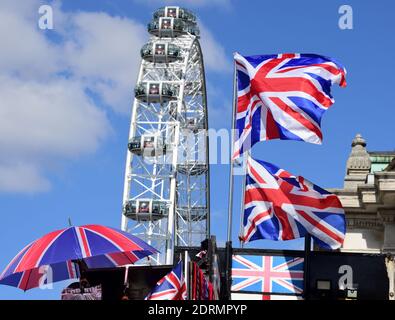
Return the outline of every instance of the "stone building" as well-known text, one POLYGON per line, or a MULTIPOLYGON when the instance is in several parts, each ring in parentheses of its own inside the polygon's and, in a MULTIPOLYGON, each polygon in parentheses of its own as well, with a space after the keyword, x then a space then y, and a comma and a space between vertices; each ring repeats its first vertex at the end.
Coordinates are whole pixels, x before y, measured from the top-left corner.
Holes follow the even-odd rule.
POLYGON ((387 264, 388 274, 390 281, 390 298, 394 299, 394 265, 395 243, 395 151, 367 151, 366 146, 366 142, 359 133, 353 140, 351 152, 346 165, 346 173, 344 181, 344 187, 341 189, 332 189, 331 191, 338 195, 342 203, 345 210, 347 223, 347 231, 344 243, 341 251, 348 252, 377 253, 388 253, 387 264))

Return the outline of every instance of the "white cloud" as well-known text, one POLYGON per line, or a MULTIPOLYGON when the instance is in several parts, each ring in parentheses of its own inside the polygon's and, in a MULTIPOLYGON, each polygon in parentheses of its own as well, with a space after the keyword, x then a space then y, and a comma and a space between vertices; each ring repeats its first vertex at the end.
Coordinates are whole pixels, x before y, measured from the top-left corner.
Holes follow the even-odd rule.
POLYGON ((23 193, 30 192, 28 193, 48 191, 50 188, 50 184, 48 180, 38 171, 38 167, 24 161, 16 162, 15 161, 11 164, 0 164, 0 192, 16 192, 18 193, 23 192, 23 193))
POLYGON ((229 60, 224 48, 214 37, 212 33, 199 21, 199 26, 201 34, 201 40, 200 40, 202 48, 205 66, 209 70, 220 72, 232 72, 232 65, 229 60))
POLYGON ((139 71, 140 49, 148 38, 146 27, 129 19, 117 17, 112 17, 104 13, 82 13, 70 15, 62 27, 62 31, 66 39, 64 55, 75 77, 83 79, 88 86, 102 97, 106 103, 112 107, 115 111, 124 113, 129 112, 133 88, 139 71))
POLYGON ((33 192, 37 186, 37 191, 47 190, 50 182, 42 175, 45 163, 51 160, 72 159, 96 151, 100 144, 110 131, 110 125, 104 112, 95 107, 79 85, 70 81, 56 80, 50 83, 42 83, 18 80, 11 77, 0 76, 0 147, 2 151, 0 155, 0 191, 20 191, 33 192), (9 179, 13 174, 15 179, 9 179), (22 164, 27 165, 24 170, 22 164))
MULTIPOLYGON (((38 9, 43 2, 37 0, 23 1, 4 0, 0 2, 0 20, 5 27, 0 28, 0 38, 2 42, 0 55, 0 192, 36 192, 49 190, 51 186, 49 167, 57 167, 66 160, 74 160, 97 151, 113 130, 105 112, 113 111, 125 115, 129 114, 133 90, 137 76, 140 60, 139 51, 149 36, 144 25, 133 20, 114 16, 101 12, 78 12, 67 13, 61 10, 61 1, 51 2, 54 9, 54 30, 40 30, 37 25, 39 16, 38 9), (87 92, 92 92, 101 99, 91 99, 87 92)), ((202 46, 207 69, 219 72, 230 70, 224 49, 214 38, 208 29, 202 26, 202 46)), ((194 5, 209 5, 208 1, 196 1, 194 5)), ((224 4, 229 1, 210 1, 224 4)))
POLYGON ((66 160, 73 160, 96 151, 111 132, 111 125, 106 115, 106 111, 96 105, 87 93, 87 89, 103 91, 105 101, 115 110, 125 112, 129 109, 133 84, 139 58, 134 46, 141 47, 143 26, 132 21, 115 17, 102 13, 80 13, 69 15, 56 8, 55 30, 45 32, 37 28, 39 1, 31 1, 23 4, 13 1, 2 1, 0 5, 0 19, 8 27, 0 29, 1 44, 0 57, 0 192, 39 192, 49 190, 51 186, 48 167, 58 167, 66 160), (62 41, 52 42, 45 36, 50 32, 62 37, 62 41))
POLYGON ((96 150, 100 142, 109 130, 109 125, 104 112, 94 106, 78 84, 63 80, 55 80, 50 83, 42 83, 22 81, 6 77, 0 77, 0 95, 1 99, 0 116, 0 149, 9 151, 7 156, 21 153, 20 147, 23 146, 23 151, 30 155, 58 155, 71 157, 77 154, 85 154, 96 150))
POLYGON ((1 47, 0 54, 0 74, 9 74, 25 78, 32 78, 39 79, 53 72, 57 72, 57 61, 58 53, 55 46, 51 46, 43 35, 38 32, 35 20, 26 18, 23 11, 19 7, 5 6, 10 1, 4 1, 0 7, 0 21, 2 21, 2 26, 0 30, 1 47))

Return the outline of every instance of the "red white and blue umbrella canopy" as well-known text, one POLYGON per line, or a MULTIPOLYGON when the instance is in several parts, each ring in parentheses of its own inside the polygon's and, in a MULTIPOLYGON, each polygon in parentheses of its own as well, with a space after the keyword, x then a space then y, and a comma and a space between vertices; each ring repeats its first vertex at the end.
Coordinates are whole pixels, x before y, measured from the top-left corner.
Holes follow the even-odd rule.
POLYGON ((29 244, 16 255, 0 275, 0 284, 14 286, 26 290, 48 283, 79 277, 80 273, 76 261, 84 261, 88 268, 100 268, 113 267, 132 264, 141 259, 158 252, 157 250, 140 239, 126 232, 113 228, 97 225, 86 225, 78 227, 71 227, 52 232, 29 244))

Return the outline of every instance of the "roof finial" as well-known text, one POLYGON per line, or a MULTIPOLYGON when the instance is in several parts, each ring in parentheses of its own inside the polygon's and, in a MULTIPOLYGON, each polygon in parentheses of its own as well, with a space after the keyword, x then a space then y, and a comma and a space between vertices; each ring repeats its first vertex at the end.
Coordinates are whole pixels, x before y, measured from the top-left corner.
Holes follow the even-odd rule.
POLYGON ((366 147, 366 143, 365 139, 363 139, 361 134, 359 133, 358 133, 353 140, 351 146, 354 147, 357 145, 361 145, 362 147, 366 147))
POLYGON ((370 156, 366 149, 367 142, 362 138, 361 134, 357 134, 353 140, 351 145, 352 149, 349 157, 347 161, 347 173, 345 179, 345 188, 355 188, 357 185, 365 183, 366 177, 369 173, 371 168, 371 163, 370 156))

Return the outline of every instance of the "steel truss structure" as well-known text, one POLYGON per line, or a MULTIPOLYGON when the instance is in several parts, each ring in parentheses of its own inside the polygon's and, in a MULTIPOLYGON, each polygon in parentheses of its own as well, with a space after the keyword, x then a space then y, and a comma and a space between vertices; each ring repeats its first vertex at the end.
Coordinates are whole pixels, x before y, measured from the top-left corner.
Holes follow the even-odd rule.
POLYGON ((141 50, 142 58, 132 110, 124 185, 122 221, 122 229, 139 237, 158 249, 160 253, 150 258, 149 263, 161 265, 173 263, 174 246, 200 246, 200 242, 209 237, 210 206, 209 183, 208 126, 206 90, 203 60, 199 39, 199 34, 194 15, 185 9, 174 7, 165 7, 154 12, 154 19, 147 27, 152 36, 149 41, 141 50))

